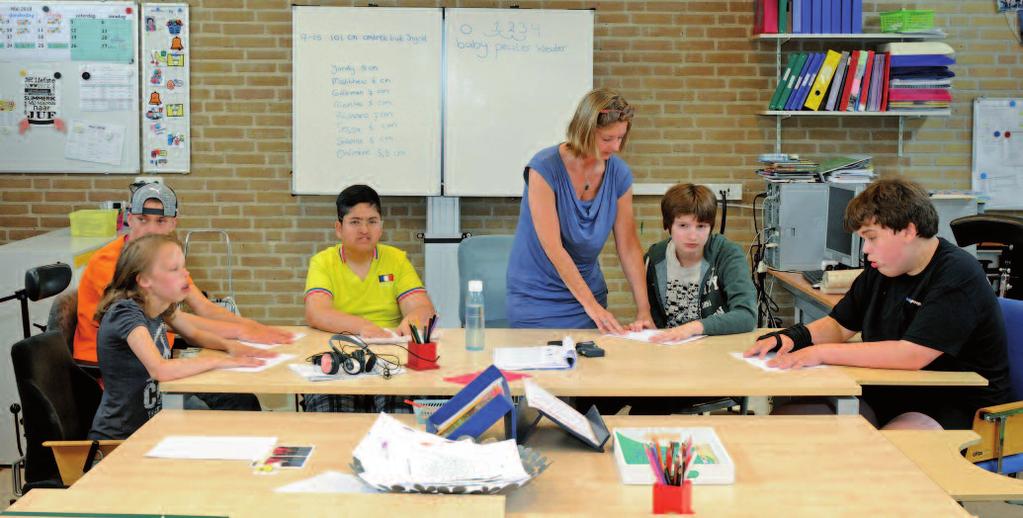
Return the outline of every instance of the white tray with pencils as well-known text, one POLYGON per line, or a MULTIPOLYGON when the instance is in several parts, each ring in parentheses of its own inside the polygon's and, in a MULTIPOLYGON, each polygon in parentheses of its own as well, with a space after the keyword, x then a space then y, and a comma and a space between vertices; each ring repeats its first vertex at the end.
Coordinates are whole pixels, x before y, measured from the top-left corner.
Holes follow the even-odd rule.
POLYGON ((614 443, 613 451, 623 485, 650 485, 654 483, 654 473, 647 455, 645 445, 652 443, 658 446, 661 452, 666 452, 672 442, 684 443, 691 437, 693 441, 693 457, 685 477, 697 485, 722 485, 733 484, 735 480, 735 466, 730 456, 713 429, 709 427, 700 427, 676 428, 615 428, 612 432, 614 443))

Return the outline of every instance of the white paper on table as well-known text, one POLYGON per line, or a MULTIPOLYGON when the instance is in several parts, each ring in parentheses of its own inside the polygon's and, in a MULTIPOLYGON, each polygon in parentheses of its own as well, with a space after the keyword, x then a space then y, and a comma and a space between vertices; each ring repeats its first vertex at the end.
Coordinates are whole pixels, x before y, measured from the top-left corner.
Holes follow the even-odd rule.
POLYGON ((559 423, 570 428, 574 432, 595 444, 598 442, 588 419, 580 412, 542 388, 534 380, 524 379, 524 386, 527 405, 542 412, 559 423))
POLYGON ((277 356, 269 358, 259 358, 265 362, 262 365, 253 367, 237 367, 225 368, 221 370, 239 372, 245 372, 252 373, 261 372, 296 357, 294 354, 278 354, 277 356))
POLYGON ((251 462, 260 460, 265 457, 277 442, 277 437, 253 436, 167 436, 144 455, 148 457, 178 459, 207 460, 245 460, 251 462))
POLYGON ((664 331, 656 329, 646 329, 641 331, 631 332, 619 335, 612 334, 604 335, 608 337, 619 338, 661 345, 678 345, 702 339, 707 335, 694 335, 682 340, 671 341, 667 342, 658 342, 651 340, 652 337, 664 331))
MULTIPOLYGON (((784 369, 768 366, 767 362, 775 357, 777 353, 768 353, 764 359, 759 358, 759 356, 748 357, 744 357, 742 352, 731 352, 730 355, 734 358, 744 361, 749 364, 762 370, 767 372, 788 371, 794 369, 784 369)), ((801 369, 822 367, 825 365, 818 365, 811 367, 803 367, 801 369)))
POLYGON ((81 121, 73 121, 67 131, 65 150, 65 158, 70 159, 114 165, 121 165, 125 133, 125 127, 120 125, 105 123, 97 123, 81 121))
MULTIPOLYGON (((267 344, 254 342, 243 340, 237 340, 241 343, 248 346, 260 349, 267 350, 275 347, 281 345, 287 345, 282 343, 277 343, 267 344)), ((293 342, 298 340, 306 336, 306 333, 293 333, 293 342)))
POLYGON ((283 493, 378 493, 378 490, 363 483, 358 477, 332 470, 328 470, 316 476, 276 488, 274 492, 283 493))

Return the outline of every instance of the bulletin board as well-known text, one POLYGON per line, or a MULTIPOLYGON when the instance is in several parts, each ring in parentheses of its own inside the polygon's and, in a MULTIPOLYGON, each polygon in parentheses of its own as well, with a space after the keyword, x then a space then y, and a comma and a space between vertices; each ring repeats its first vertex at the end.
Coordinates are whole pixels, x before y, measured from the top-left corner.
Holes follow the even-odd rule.
POLYGON ((1023 97, 1014 99, 979 98, 974 100, 973 111, 972 182, 972 189, 989 197, 985 204, 985 209, 1006 210, 1016 210, 1023 209, 1023 198, 1020 194, 1023 183, 1023 97))
POLYGON ((138 6, 132 2, 82 2, 0 1, 0 158, 0 172, 136 173, 139 169, 139 91, 138 6))
POLYGON ((187 173, 190 169, 190 41, 189 5, 181 3, 142 4, 142 81, 143 103, 141 119, 142 139, 142 166, 145 173, 187 173))

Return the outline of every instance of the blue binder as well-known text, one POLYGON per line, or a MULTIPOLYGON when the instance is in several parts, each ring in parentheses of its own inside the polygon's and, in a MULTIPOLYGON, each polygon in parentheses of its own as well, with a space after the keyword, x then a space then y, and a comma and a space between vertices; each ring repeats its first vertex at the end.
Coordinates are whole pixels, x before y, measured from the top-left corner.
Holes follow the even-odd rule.
POLYGON ((792 0, 791 10, 792 28, 792 33, 797 34, 804 32, 802 28, 802 20, 803 0, 792 0))
POLYGON ((841 10, 841 6, 842 0, 828 0, 831 4, 831 23, 829 32, 834 33, 842 33, 841 10))
POLYGON ((454 439, 466 436, 477 438, 489 429, 494 423, 503 418, 506 438, 513 439, 517 437, 516 411, 507 381, 497 367, 491 365, 460 391, 453 398, 438 409, 427 419, 427 432, 437 433, 440 426, 457 415, 462 420, 443 435, 447 438, 454 439), (496 386, 500 388, 500 394, 483 403, 474 403, 480 395, 492 389, 496 386))
POLYGON ((802 33, 812 33, 812 0, 799 0, 802 5, 802 33))
POLYGON ((852 7, 851 10, 851 33, 858 34, 863 33, 863 16, 862 12, 863 8, 863 0, 851 0, 852 7))
POLYGON ((822 20, 823 22, 823 0, 812 0, 811 10, 812 14, 811 25, 811 33, 820 34, 823 32, 822 20))
POLYGON ((822 9, 821 10, 821 33, 832 33, 837 32, 832 29, 832 0, 820 0, 822 9))
POLYGON ((812 53, 811 57, 808 61, 808 65, 805 69, 803 79, 798 90, 794 90, 786 105, 786 110, 795 111, 801 110, 808 95, 811 86, 817 75, 825 57, 825 53, 812 53))
POLYGON ((841 4, 841 33, 848 34, 852 33, 852 0, 840 0, 841 4))

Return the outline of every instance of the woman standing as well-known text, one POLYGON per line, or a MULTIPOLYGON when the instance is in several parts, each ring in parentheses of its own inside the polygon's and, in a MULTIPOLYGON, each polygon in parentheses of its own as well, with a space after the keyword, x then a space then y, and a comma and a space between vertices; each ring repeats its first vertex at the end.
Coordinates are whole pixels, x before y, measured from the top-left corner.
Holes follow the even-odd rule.
POLYGON ((597 328, 603 332, 619 333, 626 330, 607 309, 607 286, 598 262, 600 251, 613 230, 616 249, 637 306, 637 318, 629 327, 639 329, 652 326, 644 275, 644 265, 632 208, 632 174, 625 162, 615 155, 625 147, 634 110, 623 97, 611 90, 598 89, 590 92, 582 99, 568 127, 566 142, 541 150, 531 159, 524 172, 525 187, 507 275, 507 310, 511 328, 597 328))

